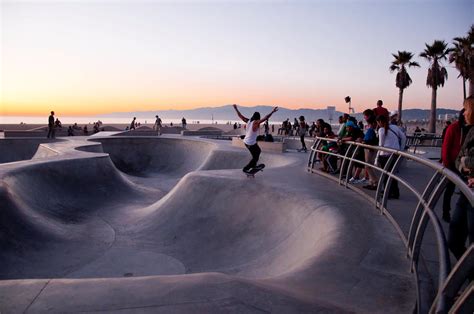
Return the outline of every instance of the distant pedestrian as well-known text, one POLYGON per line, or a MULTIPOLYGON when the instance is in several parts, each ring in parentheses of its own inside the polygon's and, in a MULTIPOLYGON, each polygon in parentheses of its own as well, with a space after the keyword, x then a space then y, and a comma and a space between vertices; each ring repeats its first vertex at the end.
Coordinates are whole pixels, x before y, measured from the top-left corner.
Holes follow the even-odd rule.
POLYGON ((269 124, 268 119, 266 122, 265 120, 264 127, 264 133, 266 136, 269 132, 269 124))
POLYGON ((69 126, 67 132, 68 136, 74 136, 74 131, 72 127, 73 126, 69 126))
POLYGON ((185 129, 186 129, 187 123, 185 118, 183 116, 182 121, 182 128, 185 129))
POLYGON ((162 120, 161 119, 157 114, 155 117, 156 118, 155 121, 153 128, 153 130, 157 131, 158 135, 161 135, 162 120))
POLYGON ((55 124, 54 111, 51 111, 50 115, 48 119, 48 131, 47 138, 51 138, 54 139, 55 137, 55 124))
POLYGON ((130 128, 128 129, 133 130, 131 129, 135 130, 136 128, 136 117, 134 117, 130 125, 130 128))

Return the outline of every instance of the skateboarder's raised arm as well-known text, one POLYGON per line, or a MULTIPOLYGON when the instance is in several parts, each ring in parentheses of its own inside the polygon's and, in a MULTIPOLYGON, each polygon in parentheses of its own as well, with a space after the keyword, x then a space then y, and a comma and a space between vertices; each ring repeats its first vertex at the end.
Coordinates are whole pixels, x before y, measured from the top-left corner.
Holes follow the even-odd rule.
POLYGON ((247 123, 249 119, 242 115, 238 109, 236 104, 233 104, 233 106, 236 112, 240 119, 246 123, 247 123))

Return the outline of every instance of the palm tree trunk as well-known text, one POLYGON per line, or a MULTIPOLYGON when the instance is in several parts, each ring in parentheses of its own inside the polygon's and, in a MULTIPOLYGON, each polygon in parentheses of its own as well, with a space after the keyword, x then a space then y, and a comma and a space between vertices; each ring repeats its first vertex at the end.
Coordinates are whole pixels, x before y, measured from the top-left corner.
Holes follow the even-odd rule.
POLYGON ((466 93, 466 79, 463 75, 463 96, 464 98, 462 99, 466 99, 467 98, 466 93))
POLYGON ((402 111, 403 95, 404 89, 400 88, 399 91, 398 111, 398 124, 401 125, 402 123, 402 111))
POLYGON ((429 123, 429 132, 432 133, 436 133, 436 103, 437 93, 437 89, 435 86, 432 90, 431 109, 429 123))

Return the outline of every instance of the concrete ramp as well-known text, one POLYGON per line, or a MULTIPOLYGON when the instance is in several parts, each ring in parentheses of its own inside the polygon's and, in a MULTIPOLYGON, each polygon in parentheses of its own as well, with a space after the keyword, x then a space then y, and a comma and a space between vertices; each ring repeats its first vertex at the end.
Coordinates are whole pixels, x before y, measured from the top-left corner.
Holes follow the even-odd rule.
POLYGON ((196 170, 204 161, 215 145, 211 143, 193 140, 179 140, 159 137, 129 138, 112 137, 95 140, 102 144, 103 151, 109 154, 116 167, 120 170, 130 175, 147 177, 156 175, 157 173, 175 175, 181 176, 190 171, 196 170))
POLYGON ((305 198, 295 195, 285 195, 271 186, 243 179, 237 171, 203 172, 188 174, 180 182, 163 200, 150 207, 142 213, 142 218, 130 225, 126 232, 127 237, 133 238, 138 246, 142 243, 155 243, 147 248, 172 256, 185 265, 187 273, 218 271, 253 278, 262 278, 280 275, 299 268, 310 259, 321 254, 333 245, 341 231, 342 218, 337 209, 329 206, 310 197, 305 198), (212 200, 208 195, 212 192, 212 200))
POLYGON ((302 154, 262 154, 262 161, 268 166, 253 179, 246 178, 241 169, 249 160, 249 153, 221 141, 175 138, 114 137, 95 139, 91 142, 78 139, 40 145, 33 160, 0 165, 0 312, 115 312, 186 313, 190 312, 223 313, 279 312, 284 313, 317 312, 369 312, 398 313, 411 311, 415 301, 414 286, 402 242, 388 221, 371 209, 370 205, 350 192, 305 171, 306 157, 302 154))

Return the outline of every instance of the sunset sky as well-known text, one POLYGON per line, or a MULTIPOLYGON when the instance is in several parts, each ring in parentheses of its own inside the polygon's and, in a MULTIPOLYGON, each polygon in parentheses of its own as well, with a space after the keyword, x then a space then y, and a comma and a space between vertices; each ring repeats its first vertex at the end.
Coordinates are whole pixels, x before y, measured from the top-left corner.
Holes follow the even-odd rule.
MULTIPOLYGON (((29 2, 1 1, 1 48, 0 115, 46 115, 51 109, 62 115, 89 115, 112 112, 181 109, 237 103, 245 106, 262 105, 277 105, 290 108, 323 108, 332 104, 342 111, 347 108, 343 98, 350 94, 357 112, 372 106, 381 98, 389 109, 396 109, 399 91, 395 87, 395 74, 388 71, 392 56, 398 49, 414 52, 421 68, 409 70, 414 83, 405 91, 404 108, 430 108, 431 90, 425 86, 428 63, 417 55, 436 38, 450 42, 454 36, 465 36, 474 19, 474 2, 457 0, 437 1, 393 1, 178 1, 35 1, 29 2)), ((438 90, 438 107, 460 109, 462 100, 462 82, 453 66, 445 62, 449 76, 446 86, 438 90)))

